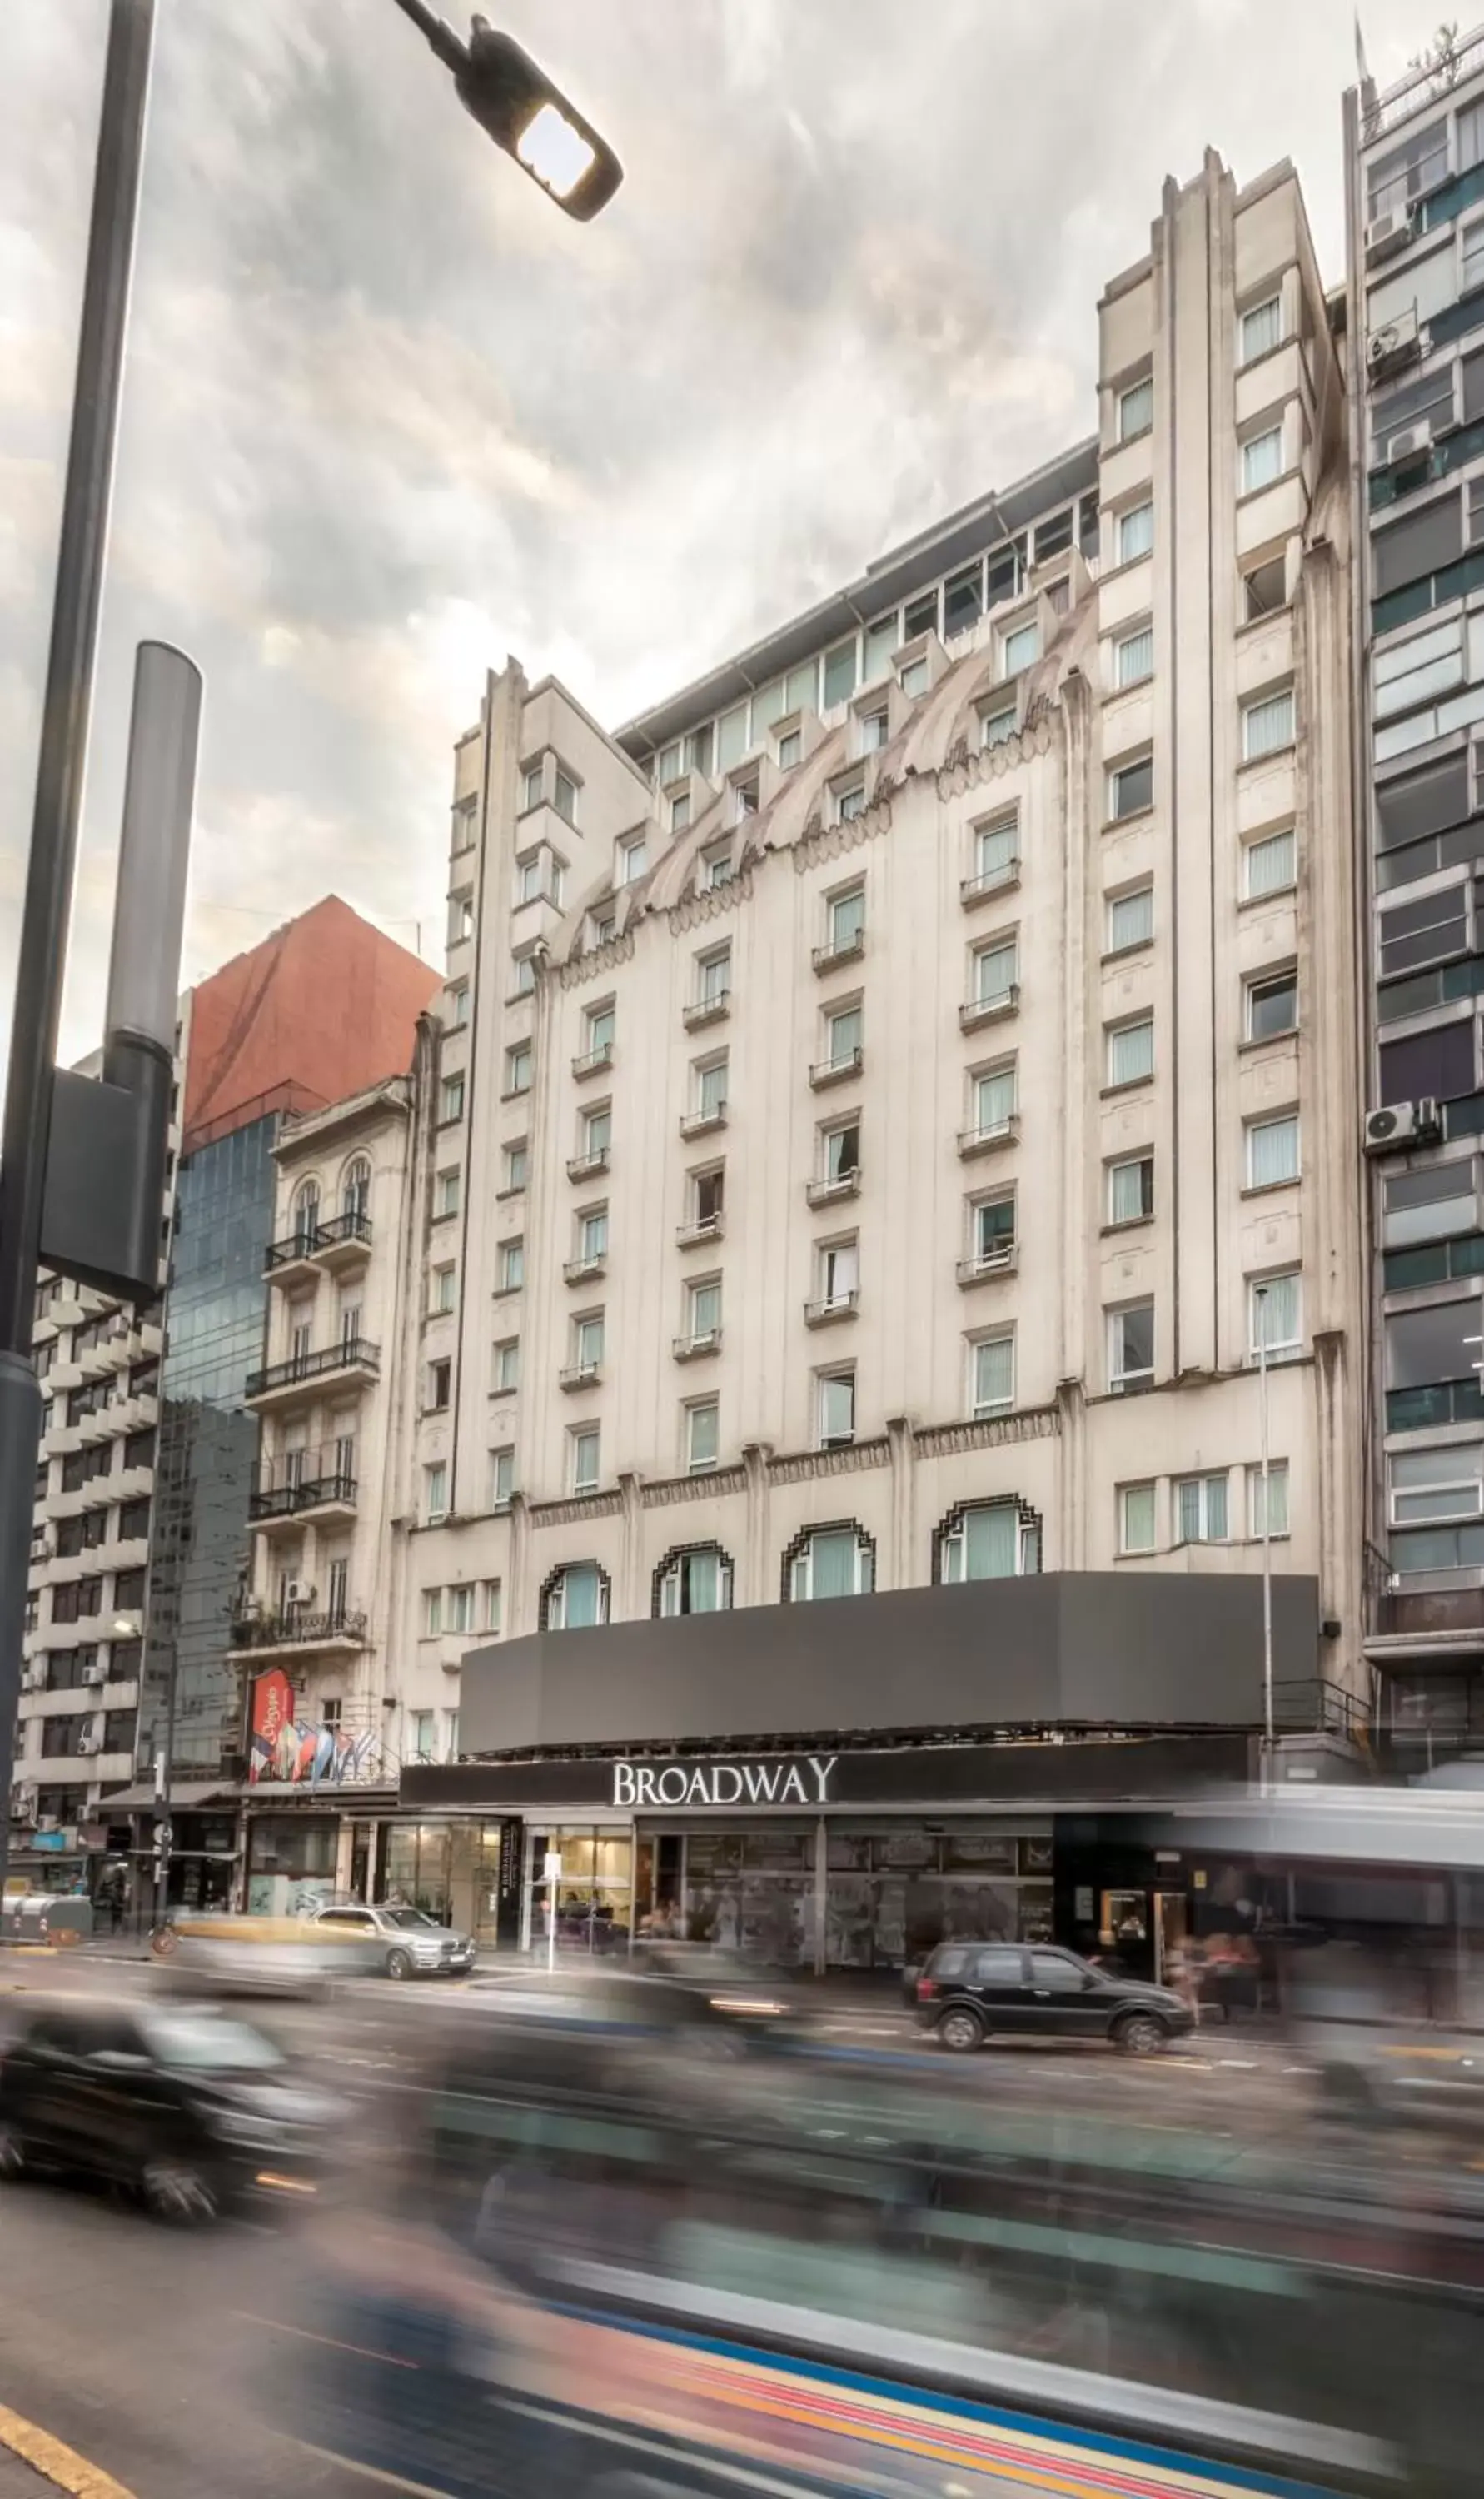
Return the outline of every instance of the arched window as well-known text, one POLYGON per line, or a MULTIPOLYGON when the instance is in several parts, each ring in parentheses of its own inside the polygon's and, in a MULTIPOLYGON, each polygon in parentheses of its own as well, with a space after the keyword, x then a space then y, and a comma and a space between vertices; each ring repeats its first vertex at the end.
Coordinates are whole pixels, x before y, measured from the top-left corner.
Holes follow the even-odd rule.
POLYGON ((610 1582, 607 1573, 594 1561, 581 1561, 559 1567, 548 1578, 541 1591, 538 1620, 541 1630, 555 1630, 596 1626, 607 1622, 609 1614, 610 1582))
POLYGON ((320 1186, 317 1179, 309 1179, 301 1184, 294 1201, 294 1236, 301 1245, 312 1246, 318 1231, 320 1213, 320 1186))
POLYGON ((340 1211, 347 1217, 365 1218, 369 1213, 371 1175, 370 1161, 364 1156, 356 1156, 346 1167, 341 1183, 340 1211))
POLYGON ((660 1618, 730 1609, 732 1602, 733 1567, 730 1557, 717 1544, 702 1544, 675 1547, 662 1560, 654 1575, 653 1614, 660 1618))
POLYGON ((959 1505, 946 1515, 935 1536, 934 1569, 936 1581, 947 1584, 1006 1576, 1035 1574, 1041 1570, 1041 1519, 1026 1504, 1013 1497, 959 1505))
POLYGON ((786 1602, 801 1602, 870 1593, 874 1586, 875 1542, 855 1520, 825 1524, 806 1529, 790 1545, 784 1558, 783 1592, 786 1602))

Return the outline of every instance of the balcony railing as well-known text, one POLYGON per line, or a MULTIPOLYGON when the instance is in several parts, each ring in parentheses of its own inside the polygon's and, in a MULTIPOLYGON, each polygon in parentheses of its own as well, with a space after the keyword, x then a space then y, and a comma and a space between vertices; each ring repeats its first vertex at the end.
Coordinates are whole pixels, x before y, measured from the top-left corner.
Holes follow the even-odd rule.
POLYGON ((727 1123, 727 1102, 724 1099, 719 1102, 694 1109, 681 1115, 679 1125, 682 1139, 690 1139, 719 1130, 727 1123))
POLYGON ((1016 859, 974 877, 960 880, 960 903, 967 909, 995 894, 1015 890, 1020 883, 1020 862, 1016 859))
POLYGON ((311 1225, 304 1225, 267 1248, 264 1270, 271 1274, 280 1268, 311 1260, 322 1253, 348 1246, 370 1249, 372 1235, 370 1217, 354 1208, 311 1225))
POLYGON ((285 1388, 310 1382, 348 1368, 379 1373, 379 1345, 356 1336, 249 1373, 244 1387, 244 1397, 249 1401, 285 1388))
POLYGON ((1010 1241, 957 1262, 956 1275, 960 1286, 971 1285, 993 1277, 1013 1273, 1017 1265, 1017 1245, 1010 1241))
POLYGON ((722 1020, 730 1013, 730 989, 726 989, 709 997, 693 1000, 682 1011, 683 1027, 688 1031, 693 1031, 722 1020))
POLYGON ((258 1522, 296 1518, 305 1512, 329 1506, 354 1507, 358 1496, 353 1444, 340 1447, 289 1452, 260 1467, 249 1496, 248 1520, 258 1522))
POLYGON ((863 1066, 863 1048, 859 1045, 839 1056, 810 1065, 809 1080, 812 1088, 819 1090, 859 1076, 863 1066))
POLYGON ((243 1615, 233 1620, 229 1642, 235 1650, 254 1650, 286 1647, 315 1647, 338 1643, 365 1645, 368 1626, 366 1612, 341 1609, 313 1612, 296 1606, 281 1612, 243 1615))
POLYGON ((804 1312, 806 1325, 815 1328, 853 1318, 858 1314, 858 1292, 855 1287, 847 1291, 806 1302, 804 1312))
POLYGON ((1426 1385, 1393 1389, 1386 1396, 1386 1422, 1388 1431, 1407 1431, 1453 1423, 1479 1420, 1484 1414, 1484 1391, 1477 1374, 1464 1378, 1426 1385))
POLYGON ((1006 1119, 959 1132, 957 1141, 959 1158, 968 1159, 1015 1143, 1018 1138, 1019 1114, 1011 1114, 1006 1119))
POLYGON ((812 1209, 825 1206, 855 1196, 860 1186, 860 1167, 856 1165, 848 1170, 831 1175, 817 1176, 806 1183, 806 1201, 812 1209))
POLYGON ((673 1341, 673 1354, 676 1361, 686 1362, 703 1357, 719 1350, 722 1341, 722 1329, 718 1327, 708 1331, 676 1337, 673 1341))
POLYGON ((607 1173, 610 1168, 611 1149, 607 1144, 567 1159, 566 1172, 570 1181, 579 1182, 607 1173))
POLYGON ((684 1249, 718 1240, 724 1232, 725 1218, 721 1210, 711 1214, 697 1217, 677 1227, 677 1245, 684 1249))
POLYGON ((863 928, 847 938, 816 947, 812 952, 812 965, 817 974, 826 972, 840 965, 856 960, 864 954, 865 941, 863 928))
POLYGON ((969 1000, 960 1005, 958 1016, 960 1029, 965 1032, 976 1030, 990 1022, 1010 1016, 1017 1011, 1019 1002, 1019 983, 1014 983, 1003 989, 984 997, 969 1000))
POLYGON ((601 1365, 597 1359, 586 1362, 578 1362, 561 1370, 558 1375, 559 1386, 565 1391, 578 1390, 598 1384, 601 1375, 601 1365))
POLYGON ((571 1062, 573 1078, 581 1080, 612 1065, 614 1056, 614 1043, 610 1040, 584 1054, 575 1056, 571 1062))
POLYGON ((601 1278, 606 1270, 607 1253, 605 1249, 580 1255, 565 1263, 563 1276, 569 1285, 589 1280, 601 1278))

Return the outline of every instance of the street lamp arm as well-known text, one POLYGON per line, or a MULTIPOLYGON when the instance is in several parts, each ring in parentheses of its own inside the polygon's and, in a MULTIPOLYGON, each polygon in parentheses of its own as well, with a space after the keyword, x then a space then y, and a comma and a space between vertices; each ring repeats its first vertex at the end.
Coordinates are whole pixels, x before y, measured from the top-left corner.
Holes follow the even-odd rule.
POLYGON ((605 207, 623 180, 623 168, 613 148, 513 38, 474 16, 467 47, 426 0, 394 0, 453 77, 459 100, 484 132, 572 217, 585 223, 605 207))
POLYGON ((437 57, 456 77, 468 68, 469 59, 468 49, 448 25, 425 0, 395 0, 395 4, 422 34, 437 57))

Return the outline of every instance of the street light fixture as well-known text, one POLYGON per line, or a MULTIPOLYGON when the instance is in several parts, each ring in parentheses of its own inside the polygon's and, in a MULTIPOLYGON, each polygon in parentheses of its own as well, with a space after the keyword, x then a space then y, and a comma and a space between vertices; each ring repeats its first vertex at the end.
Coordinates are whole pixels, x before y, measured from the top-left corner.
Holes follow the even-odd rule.
POLYGON ((396 0, 453 77, 459 99, 487 135, 509 155, 574 219, 588 222, 605 207, 623 180, 623 168, 613 149, 514 39, 474 16, 467 47, 425 0, 396 0))

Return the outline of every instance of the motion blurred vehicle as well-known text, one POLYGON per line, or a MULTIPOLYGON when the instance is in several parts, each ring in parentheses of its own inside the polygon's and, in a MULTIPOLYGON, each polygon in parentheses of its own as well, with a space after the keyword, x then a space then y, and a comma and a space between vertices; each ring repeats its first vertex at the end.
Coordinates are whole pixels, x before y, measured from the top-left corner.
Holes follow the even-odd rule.
POLYGON ((315 1940, 366 1946, 368 1966, 378 1969, 390 1979, 404 1981, 415 1977, 468 1975, 475 1966, 475 1947, 471 1936, 439 1924, 426 1912, 410 1907, 385 1904, 374 1906, 331 1904, 318 1909, 309 1923, 315 1940))
POLYGON ((931 1952, 915 1984, 917 2021, 952 2053, 973 2053, 992 2037, 1050 2037, 1108 2042, 1130 2056, 1153 2056, 1195 2029, 1195 2012, 1177 1992, 1154 1984, 1118 1977, 1056 1947, 945 1941, 931 1952))
POLYGON ((71 2000, 33 2011, 0 2060, 0 2180, 45 2171, 88 2175, 134 2192, 158 2220, 180 2224, 203 2224, 246 2199, 314 2194, 327 2132, 339 2115, 338 2104, 304 2086, 279 2049, 256 2028, 214 2008, 71 2000))
POLYGON ((94 1904, 84 1894, 7 1893, 0 1913, 0 1935, 10 1941, 36 1945, 72 1946, 94 1931, 94 1904))
POLYGON ((171 1986, 182 1993, 271 1995, 288 1996, 320 1995, 339 1978, 373 1974, 384 1966, 384 1954, 375 1931, 320 1931, 315 1921, 225 1913, 203 1915, 179 1912, 151 1934, 151 1954, 165 1966, 171 1986))

